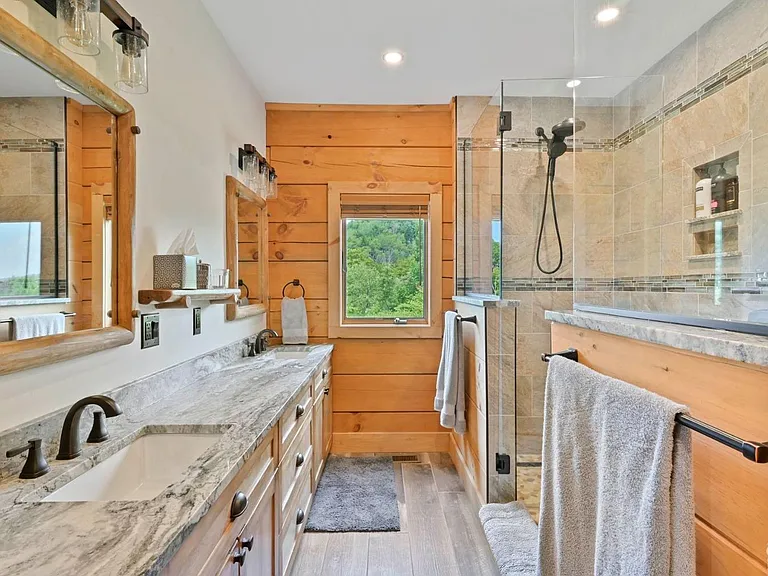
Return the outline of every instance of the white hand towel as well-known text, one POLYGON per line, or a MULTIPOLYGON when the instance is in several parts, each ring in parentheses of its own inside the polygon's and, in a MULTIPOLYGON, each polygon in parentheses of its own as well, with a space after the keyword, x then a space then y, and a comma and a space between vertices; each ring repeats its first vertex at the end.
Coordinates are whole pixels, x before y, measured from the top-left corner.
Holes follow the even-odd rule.
POLYGON ((59 312, 54 314, 28 315, 11 318, 12 322, 12 340, 23 340, 52 335, 63 334, 65 331, 65 316, 59 312))
POLYGON ((295 299, 287 298, 283 298, 281 306, 282 340, 284 344, 308 344, 308 323, 305 299, 302 297, 295 299))
POLYGON ((690 430, 675 424, 675 414, 687 411, 685 407, 643 389, 603 375, 573 361, 554 356, 550 362, 545 397, 542 485, 540 509, 538 575, 543 576, 599 575, 693 576, 695 572, 694 513, 690 430))
POLYGON ((449 310, 445 315, 445 324, 441 359, 437 377, 434 405, 435 410, 440 412, 440 422, 443 427, 455 430, 458 434, 464 434, 466 430, 465 409, 465 388, 463 368, 463 339, 460 315, 449 310))

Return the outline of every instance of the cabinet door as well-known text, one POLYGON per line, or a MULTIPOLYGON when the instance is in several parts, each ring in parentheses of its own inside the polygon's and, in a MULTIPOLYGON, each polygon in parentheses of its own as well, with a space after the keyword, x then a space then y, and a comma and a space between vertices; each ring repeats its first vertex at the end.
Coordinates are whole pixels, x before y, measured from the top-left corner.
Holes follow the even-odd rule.
POLYGON ((312 472, 314 489, 316 489, 323 466, 324 456, 324 407, 326 396, 321 392, 315 402, 313 411, 312 432, 313 456, 313 465, 312 472))
POLYGON ((226 563, 221 569, 217 576, 239 576, 240 565, 235 561, 236 554, 238 554, 240 549, 239 545, 239 541, 236 541, 234 547, 229 552, 226 563))
POLYGON ((244 528, 240 538, 240 549, 243 556, 239 576, 274 576, 276 572, 276 516, 277 506, 274 483, 264 495, 250 519, 244 528))
POLYGON ((323 446, 322 450, 323 454, 323 459, 327 457, 331 449, 332 443, 332 432, 333 428, 332 424, 333 414, 333 389, 329 378, 327 385, 328 394, 324 396, 323 409, 323 421, 322 426, 323 446))

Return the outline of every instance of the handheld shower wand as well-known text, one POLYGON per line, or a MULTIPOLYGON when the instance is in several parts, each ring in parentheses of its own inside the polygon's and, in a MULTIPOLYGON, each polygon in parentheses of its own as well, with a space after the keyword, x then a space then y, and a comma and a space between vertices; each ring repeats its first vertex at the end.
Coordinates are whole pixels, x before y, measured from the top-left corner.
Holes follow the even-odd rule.
POLYGON ((544 203, 536 250, 536 263, 539 270, 543 273, 549 275, 557 273, 562 267, 564 256, 562 240, 556 208, 555 189, 556 160, 567 152, 567 145, 565 139, 584 129, 587 125, 584 121, 574 118, 570 118, 552 127, 552 139, 548 138, 543 128, 539 126, 535 132, 536 136, 543 139, 547 143, 548 163, 544 199, 544 203), (541 250, 546 219, 548 200, 551 195, 552 210, 559 251, 558 263, 554 269, 549 270, 544 268, 541 262, 541 250))

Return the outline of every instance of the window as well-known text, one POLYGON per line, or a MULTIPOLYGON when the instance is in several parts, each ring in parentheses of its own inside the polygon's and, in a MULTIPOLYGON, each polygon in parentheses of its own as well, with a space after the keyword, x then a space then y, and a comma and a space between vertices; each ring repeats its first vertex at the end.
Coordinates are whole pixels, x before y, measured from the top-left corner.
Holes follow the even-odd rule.
POLYGON ((379 184, 333 183, 329 188, 329 337, 368 337, 439 337, 441 327, 442 196, 440 184, 379 184))
POLYGON ((13 222, 11 223, 0 223, 0 243, 4 248, 5 255, 0 262, 0 298, 6 298, 40 296, 42 241, 42 222, 13 222))

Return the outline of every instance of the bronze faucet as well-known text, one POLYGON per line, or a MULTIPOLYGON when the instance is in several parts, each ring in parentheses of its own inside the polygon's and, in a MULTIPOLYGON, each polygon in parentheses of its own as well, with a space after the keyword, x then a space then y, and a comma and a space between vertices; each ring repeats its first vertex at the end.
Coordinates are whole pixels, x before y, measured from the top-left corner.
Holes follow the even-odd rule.
POLYGON ((268 339, 270 336, 274 338, 278 338, 279 336, 274 330, 270 329, 265 329, 259 332, 253 345, 253 352, 255 353, 250 355, 256 355, 267 351, 268 345, 268 339))
MULTIPOLYGON (((123 414, 122 410, 114 400, 106 396, 97 395, 87 397, 74 404, 67 414, 64 423, 62 431, 60 445, 57 460, 70 460, 78 457, 82 451, 80 435, 80 421, 83 410, 88 406, 93 404, 99 406, 104 412, 106 418, 111 418, 123 414)), ((101 437, 101 441, 106 440, 106 437, 101 437)))

